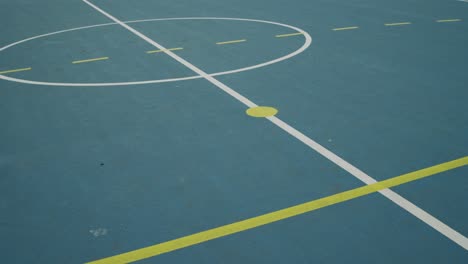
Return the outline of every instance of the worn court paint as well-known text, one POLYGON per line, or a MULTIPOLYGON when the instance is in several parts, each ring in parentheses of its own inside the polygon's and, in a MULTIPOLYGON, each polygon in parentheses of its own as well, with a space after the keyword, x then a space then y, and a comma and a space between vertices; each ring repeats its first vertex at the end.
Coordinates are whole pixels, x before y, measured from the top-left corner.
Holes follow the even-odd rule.
POLYGON ((410 182, 425 178, 446 171, 468 165, 468 157, 465 157, 409 173, 354 189, 319 199, 266 214, 223 226, 198 233, 140 249, 110 257, 94 261, 88 262, 88 264, 100 264, 129 263, 152 257, 212 240, 272 223, 313 211, 329 206, 358 198, 363 196, 410 182))

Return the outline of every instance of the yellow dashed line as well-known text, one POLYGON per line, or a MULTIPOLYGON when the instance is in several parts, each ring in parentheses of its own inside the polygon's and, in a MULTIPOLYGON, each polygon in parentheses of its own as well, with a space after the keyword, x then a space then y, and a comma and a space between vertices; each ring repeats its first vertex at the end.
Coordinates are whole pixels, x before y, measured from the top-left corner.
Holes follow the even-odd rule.
POLYGON ((281 38, 294 36, 303 35, 303 33, 299 32, 295 33, 287 34, 278 35, 274 36, 277 38, 281 38))
POLYGON ((350 27, 337 28, 331 29, 334 31, 351 30, 357 29, 360 27, 354 26, 350 27))
POLYGON ((129 263, 152 257, 205 242, 265 225, 313 211, 336 204, 344 202, 389 188, 428 177, 442 172, 468 165, 468 157, 464 157, 459 159, 444 163, 420 170, 354 189, 301 204, 258 216, 215 228, 147 247, 110 257, 90 262, 87 264, 106 264, 129 263))
POLYGON ((247 41, 246 39, 243 39, 239 40, 235 40, 222 42, 218 42, 215 44, 220 45, 231 44, 243 42, 247 41))
POLYGON ((397 23, 389 23, 383 24, 386 26, 400 26, 412 24, 411 22, 399 22, 397 23))
POLYGON ((108 60, 110 58, 108 57, 103 57, 99 58, 89 59, 84 60, 74 61, 71 63, 76 64, 91 62, 104 60, 108 60))
POLYGON ((167 51, 174 51, 183 50, 183 48, 179 47, 181 48, 172 48, 164 50, 157 50, 147 51, 146 53, 150 54, 155 53, 159 53, 167 51))
POLYGON ((439 23, 454 22, 459 22, 462 20, 460 19, 447 19, 443 20, 437 20, 435 21, 439 23))
MULTIPOLYGON (((104 60, 108 60, 110 57, 102 57, 100 58, 89 59, 83 60, 74 61, 71 63, 76 64, 85 63, 99 61, 104 60)), ((216 45, 222 45, 239 43, 248 41, 245 39, 240 39, 238 40, 227 41, 221 42, 217 42, 216 45)), ((25 71, 32 70, 32 68, 22 68, 20 69, 16 69, 4 71, 0 72, 0 74, 4 74, 25 71)), ((148 54, 158 53, 166 51, 174 51, 183 50, 183 48, 173 48, 165 50, 157 50, 147 51, 148 54)), ((300 32, 294 33, 277 35, 274 37, 278 38, 282 38, 302 35, 304 34, 300 32)), ((398 22, 396 23, 389 23, 383 24, 386 26, 400 26, 412 24, 411 22, 398 22)), ((360 28, 357 26, 350 26, 352 27, 333 28, 332 31, 354 30, 360 28)), ((436 20, 437 24, 438 23, 459 22, 463 20, 460 19, 445 19, 441 20, 436 20)))
POLYGON ((0 74, 5 74, 9 73, 20 72, 25 71, 32 70, 32 68, 22 68, 20 69, 16 69, 4 71, 0 72, 0 74))

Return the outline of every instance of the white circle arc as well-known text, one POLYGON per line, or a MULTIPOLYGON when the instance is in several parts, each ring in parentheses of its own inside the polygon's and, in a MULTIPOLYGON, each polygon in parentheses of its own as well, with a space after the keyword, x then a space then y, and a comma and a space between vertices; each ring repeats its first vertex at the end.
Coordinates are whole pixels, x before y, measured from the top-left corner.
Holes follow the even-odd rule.
MULTIPOLYGON (((218 76, 237 73, 263 67, 286 60, 299 54, 306 50, 312 44, 312 38, 307 32, 299 28, 289 25, 281 23, 263 20, 239 18, 206 17, 186 17, 184 18, 164 18, 139 20, 125 21, 126 24, 158 21, 181 20, 223 20, 240 21, 253 22, 277 25, 294 30, 302 34, 305 38, 304 44, 297 50, 291 53, 273 60, 258 64, 242 68, 209 74, 211 76, 218 76)), ((100 83, 71 83, 49 82, 37 81, 15 78, 3 75, 0 74, 0 79, 16 82, 35 85, 58 86, 90 87, 97 86, 116 86, 135 85, 170 82, 196 79, 204 77, 198 75, 185 77, 153 80, 126 82, 100 83)), ((118 23, 104 23, 106 24, 101 24, 79 27, 40 35, 28 38, 8 45, 0 48, 0 52, 17 45, 36 39, 42 38, 53 35, 92 28, 115 25, 118 23)))

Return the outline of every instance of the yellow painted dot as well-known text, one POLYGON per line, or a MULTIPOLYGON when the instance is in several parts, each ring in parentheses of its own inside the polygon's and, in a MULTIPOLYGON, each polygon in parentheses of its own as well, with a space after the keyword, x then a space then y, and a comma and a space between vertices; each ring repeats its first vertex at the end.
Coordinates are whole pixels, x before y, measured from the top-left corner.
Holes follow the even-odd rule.
POLYGON ((278 110, 272 107, 264 106, 257 106, 259 107, 254 107, 250 108, 246 111, 247 115, 254 117, 268 117, 276 115, 278 112, 278 110))

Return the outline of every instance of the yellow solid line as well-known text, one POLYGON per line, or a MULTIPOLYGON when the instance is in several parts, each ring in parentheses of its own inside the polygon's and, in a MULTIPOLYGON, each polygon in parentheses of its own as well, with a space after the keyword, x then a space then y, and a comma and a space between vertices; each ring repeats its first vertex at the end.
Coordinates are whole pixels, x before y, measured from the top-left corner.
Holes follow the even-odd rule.
POLYGON ((410 22, 399 22, 397 23, 389 23, 383 24, 386 26, 399 26, 413 24, 410 22))
POLYGON ((468 165, 468 156, 462 158, 399 176, 379 182, 347 191, 280 210, 244 220, 212 229, 190 235, 151 246, 106 258, 90 262, 87 264, 106 264, 129 263, 152 257, 215 239, 258 227, 319 209, 325 207, 340 203, 396 186, 417 180, 460 167, 468 165))
POLYGON ((450 22, 458 22, 462 20, 460 19, 447 19, 443 20, 437 20, 435 21, 439 23, 450 22))
POLYGON ((17 69, 4 71, 0 72, 0 74, 4 74, 18 72, 32 70, 32 68, 20 68, 22 69, 17 69))
POLYGON ((172 49, 161 50, 157 50, 147 51, 146 53, 150 54, 154 53, 158 53, 168 51, 174 51, 183 50, 183 48, 170 48, 172 49))
POLYGON ((97 61, 110 59, 108 58, 110 57, 102 57, 100 58, 89 59, 83 60, 75 61, 71 62, 74 64, 84 63, 97 61))
POLYGON ((353 27, 349 27, 337 28, 331 29, 334 31, 349 30, 357 29, 360 27, 354 26, 353 27))
POLYGON ((299 32, 295 33, 287 34, 277 35, 274 37, 278 38, 288 37, 302 35, 304 34, 302 32, 299 32))
POLYGON ((246 39, 242 39, 240 40, 236 40, 221 42, 217 42, 216 44, 218 45, 231 44, 243 42, 247 41, 246 39))

